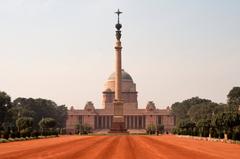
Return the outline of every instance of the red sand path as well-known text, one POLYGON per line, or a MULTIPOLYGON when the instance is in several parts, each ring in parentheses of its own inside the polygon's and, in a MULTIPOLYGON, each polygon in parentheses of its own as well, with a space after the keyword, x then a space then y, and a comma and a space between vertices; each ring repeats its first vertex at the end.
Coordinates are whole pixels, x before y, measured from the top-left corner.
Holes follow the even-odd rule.
POLYGON ((38 159, 42 158, 47 159, 121 159, 240 159, 240 145, 216 142, 202 141, 185 138, 180 138, 170 135, 164 135, 162 136, 64 136, 57 138, 43 139, 0 144, 0 159, 38 159))

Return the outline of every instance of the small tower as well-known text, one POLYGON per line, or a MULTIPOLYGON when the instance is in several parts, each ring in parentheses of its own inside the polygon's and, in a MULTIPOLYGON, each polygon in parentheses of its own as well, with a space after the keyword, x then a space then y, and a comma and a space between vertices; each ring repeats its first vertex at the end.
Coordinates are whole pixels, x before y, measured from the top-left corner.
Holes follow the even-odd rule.
POLYGON ((119 11, 119 8, 117 12, 115 12, 118 16, 118 22, 115 26, 116 30, 116 37, 115 54, 116 58, 115 69, 116 78, 115 79, 115 99, 113 103, 114 107, 114 114, 112 124, 112 126, 110 130, 110 133, 126 133, 127 131, 125 127, 125 125, 123 113, 123 103, 124 105, 121 95, 122 92, 121 87, 122 89, 121 85, 122 73, 121 74, 122 69, 121 52, 122 48, 120 38, 121 40, 121 30, 122 26, 119 21, 119 17, 122 12, 119 11))

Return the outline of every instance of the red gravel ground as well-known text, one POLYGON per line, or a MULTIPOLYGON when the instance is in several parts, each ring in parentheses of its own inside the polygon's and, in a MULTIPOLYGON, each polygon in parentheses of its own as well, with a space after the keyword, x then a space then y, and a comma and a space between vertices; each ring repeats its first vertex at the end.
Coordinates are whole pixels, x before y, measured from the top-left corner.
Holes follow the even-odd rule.
POLYGON ((185 138, 181 138, 171 135, 165 135, 161 136, 65 136, 57 138, 44 139, 7 143, 0 144, 0 159, 53 159, 57 158, 58 159, 240 159, 240 145, 216 142, 202 141, 185 138))

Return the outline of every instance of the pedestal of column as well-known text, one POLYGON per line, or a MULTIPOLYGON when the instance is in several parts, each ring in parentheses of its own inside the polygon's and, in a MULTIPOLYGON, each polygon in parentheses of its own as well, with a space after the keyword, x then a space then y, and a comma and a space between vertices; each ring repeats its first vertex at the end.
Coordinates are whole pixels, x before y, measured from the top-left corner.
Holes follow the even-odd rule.
POLYGON ((110 133, 128 133, 126 127, 125 128, 125 123, 123 113, 123 102, 121 101, 114 101, 114 114, 111 128, 109 132, 110 133))

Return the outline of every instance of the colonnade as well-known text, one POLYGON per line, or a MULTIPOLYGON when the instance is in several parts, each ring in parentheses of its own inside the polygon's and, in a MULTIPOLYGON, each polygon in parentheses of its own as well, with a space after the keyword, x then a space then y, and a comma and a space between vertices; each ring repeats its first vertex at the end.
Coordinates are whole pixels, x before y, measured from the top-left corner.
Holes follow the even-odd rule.
MULTIPOLYGON (((126 115, 128 116, 124 116, 125 122, 125 127, 128 129, 145 129, 146 120, 145 116, 141 115, 126 115)), ((112 118, 114 117, 110 116, 104 116, 100 115, 102 116, 96 116, 94 117, 94 121, 95 129, 107 129, 111 128, 112 118)))
POLYGON ((95 115, 94 120, 95 129, 110 129, 111 127, 112 120, 113 116, 96 116, 95 115))
MULTIPOLYGON (((125 115, 124 117, 125 123, 125 127, 128 129, 145 129, 146 127, 146 116, 144 115, 125 115)), ((113 116, 111 115, 95 115, 94 118, 94 129, 110 129, 111 127, 112 120, 113 116)), ((164 116, 157 115, 156 118, 155 123, 156 121, 156 125, 161 124, 163 124, 163 120, 162 117, 164 116)), ((79 116, 78 118, 79 124, 84 124, 84 120, 83 116, 79 116)))
POLYGON ((145 116, 141 115, 134 116, 128 115, 130 116, 125 116, 125 127, 128 129, 145 129, 145 125, 146 121, 145 116))

